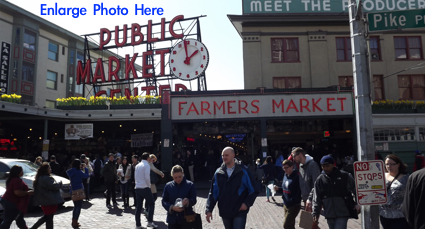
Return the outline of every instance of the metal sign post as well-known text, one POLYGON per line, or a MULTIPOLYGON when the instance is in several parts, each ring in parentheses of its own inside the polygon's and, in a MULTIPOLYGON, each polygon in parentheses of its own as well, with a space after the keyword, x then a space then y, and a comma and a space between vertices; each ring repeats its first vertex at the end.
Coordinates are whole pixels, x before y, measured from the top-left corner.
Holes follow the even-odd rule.
MULTIPOLYGON (((349 8, 349 18, 350 28, 351 44, 353 56, 352 58, 355 95, 355 107, 357 144, 357 153, 359 161, 374 160, 373 134, 373 130, 371 104, 370 79, 368 68, 367 52, 367 48, 365 36, 365 24, 363 18, 362 7, 359 7, 357 13, 356 8, 357 3, 356 0, 351 0, 351 4, 349 8)), ((362 223, 362 229, 372 229, 379 228, 379 211, 377 206, 362 206, 362 211, 361 215, 362 223)))

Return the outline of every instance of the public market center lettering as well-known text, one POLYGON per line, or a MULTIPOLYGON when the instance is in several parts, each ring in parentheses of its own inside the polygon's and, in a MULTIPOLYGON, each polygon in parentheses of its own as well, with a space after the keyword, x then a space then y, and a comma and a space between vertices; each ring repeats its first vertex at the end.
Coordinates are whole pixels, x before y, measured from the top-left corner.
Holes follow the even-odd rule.
POLYGON ((349 115, 353 115, 353 108, 352 95, 349 93, 343 93, 339 94, 299 94, 251 95, 221 96, 195 97, 171 97, 172 120, 202 119, 235 118, 281 117, 284 116, 324 116, 349 115))

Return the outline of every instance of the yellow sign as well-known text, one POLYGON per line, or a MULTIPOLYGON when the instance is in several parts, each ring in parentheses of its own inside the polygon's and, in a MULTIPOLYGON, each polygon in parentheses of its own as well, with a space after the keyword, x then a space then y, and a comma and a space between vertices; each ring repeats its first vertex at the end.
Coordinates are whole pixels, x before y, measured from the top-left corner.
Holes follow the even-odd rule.
POLYGON ((372 186, 372 189, 381 189, 384 187, 381 185, 376 185, 372 186))

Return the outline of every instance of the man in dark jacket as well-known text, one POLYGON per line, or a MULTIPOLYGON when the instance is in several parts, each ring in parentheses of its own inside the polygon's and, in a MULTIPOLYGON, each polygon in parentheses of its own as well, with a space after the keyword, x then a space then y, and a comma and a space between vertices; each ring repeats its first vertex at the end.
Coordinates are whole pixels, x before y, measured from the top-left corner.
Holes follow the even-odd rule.
POLYGON ((106 205, 108 208, 111 207, 110 200, 112 195, 112 201, 114 205, 118 205, 116 201, 115 185, 117 180, 117 170, 114 161, 114 154, 110 153, 108 159, 109 159, 105 164, 102 171, 102 175, 104 178, 104 182, 106 186, 107 190, 106 205))
POLYGON ((56 175, 61 175, 61 168, 57 161, 56 160, 55 154, 54 156, 53 154, 50 158, 50 162, 51 172, 52 173, 56 175))
POLYGON ((409 176, 406 186, 406 189, 402 209, 405 217, 409 224, 411 229, 425 229, 425 199, 424 195, 425 185, 425 169, 418 170, 420 171, 415 172, 409 176))
MULTIPOLYGON (((284 229, 295 229, 295 220, 301 208, 301 191, 299 181, 299 175, 297 170, 294 170, 294 162, 290 160, 284 160, 282 163, 282 169, 284 170, 285 174, 283 178, 282 187, 282 196, 284 207, 284 212, 285 216, 283 226, 284 229)), ((275 190, 279 189, 276 185, 275 190)))
POLYGON ((224 227, 227 229, 241 229, 245 228, 246 220, 249 209, 253 204, 258 194, 258 191, 255 185, 255 180, 247 167, 241 164, 239 160, 235 159, 235 154, 233 148, 229 147, 225 147, 222 152, 223 163, 220 168, 217 169, 212 180, 206 206, 206 219, 209 223, 212 218, 212 212, 217 202, 218 202, 219 214, 223 221, 224 227))
POLYGON ((361 209, 359 205, 354 203, 353 199, 356 195, 356 189, 354 180, 351 175, 334 167, 334 160, 331 156, 327 155, 320 160, 323 171, 316 180, 313 193, 313 220, 317 226, 322 206, 324 210, 323 214, 326 219, 330 229, 336 229, 347 228, 347 224, 348 220, 351 216, 351 210, 356 209, 358 213, 361 209), (353 206, 347 206, 348 203, 352 203, 353 206))

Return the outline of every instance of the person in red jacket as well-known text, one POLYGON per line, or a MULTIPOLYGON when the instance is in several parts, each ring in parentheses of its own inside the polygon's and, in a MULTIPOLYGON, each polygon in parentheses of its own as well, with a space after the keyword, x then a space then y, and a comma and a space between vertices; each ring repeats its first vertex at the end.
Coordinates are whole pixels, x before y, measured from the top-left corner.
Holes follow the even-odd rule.
POLYGON ((413 171, 416 171, 421 169, 425 167, 425 159, 424 155, 421 154, 420 150, 416 150, 415 153, 415 160, 414 164, 413 171))

